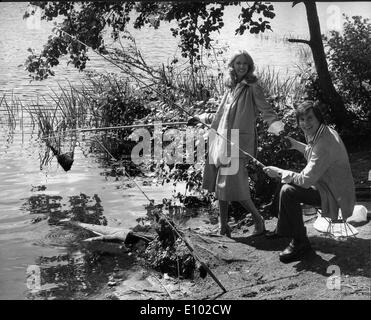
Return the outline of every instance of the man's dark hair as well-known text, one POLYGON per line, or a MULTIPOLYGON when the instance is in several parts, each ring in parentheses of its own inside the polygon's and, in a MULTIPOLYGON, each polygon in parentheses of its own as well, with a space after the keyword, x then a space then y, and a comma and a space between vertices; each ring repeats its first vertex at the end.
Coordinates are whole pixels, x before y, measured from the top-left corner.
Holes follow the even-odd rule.
POLYGON ((303 102, 297 107, 296 112, 296 118, 298 126, 299 124, 299 117, 305 114, 311 109, 312 109, 315 116, 321 125, 322 124, 324 123, 324 118, 320 108, 321 103, 318 101, 306 100, 303 102))

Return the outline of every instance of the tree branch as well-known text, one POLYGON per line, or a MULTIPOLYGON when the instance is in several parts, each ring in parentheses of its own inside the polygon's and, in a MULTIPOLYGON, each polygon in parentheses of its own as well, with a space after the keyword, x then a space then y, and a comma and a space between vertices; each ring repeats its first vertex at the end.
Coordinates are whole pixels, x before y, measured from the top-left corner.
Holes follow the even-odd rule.
POLYGON ((293 1, 292 7, 293 7, 299 3, 304 1, 293 1))
POLYGON ((307 40, 299 39, 287 39, 288 42, 295 43, 304 43, 310 46, 311 46, 311 41, 307 40))

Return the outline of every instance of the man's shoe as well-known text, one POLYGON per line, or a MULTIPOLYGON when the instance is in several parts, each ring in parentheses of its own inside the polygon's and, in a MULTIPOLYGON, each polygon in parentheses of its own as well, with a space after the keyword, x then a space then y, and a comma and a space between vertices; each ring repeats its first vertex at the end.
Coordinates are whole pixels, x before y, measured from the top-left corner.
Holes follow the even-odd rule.
POLYGON ((279 254, 279 258, 281 262, 287 263, 300 260, 308 253, 312 251, 311 245, 310 244, 308 240, 301 241, 293 240, 292 240, 287 248, 279 254))

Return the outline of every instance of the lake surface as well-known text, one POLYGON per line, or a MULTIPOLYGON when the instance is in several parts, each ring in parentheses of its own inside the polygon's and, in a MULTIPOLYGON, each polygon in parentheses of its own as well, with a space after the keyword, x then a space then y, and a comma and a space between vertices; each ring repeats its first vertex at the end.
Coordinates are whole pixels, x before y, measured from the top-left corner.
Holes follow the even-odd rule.
MULTIPOLYGON (((64 172, 54 158, 40 169, 45 152, 45 144, 39 140, 25 115, 22 128, 19 121, 13 132, 0 110, 0 299, 68 299, 92 293, 105 283, 109 275, 117 268, 130 267, 130 258, 126 256, 112 259, 82 248, 79 242, 85 235, 52 223, 50 218, 60 219, 67 216, 83 214, 98 220, 106 218, 108 226, 135 226, 137 218, 145 216, 147 200, 138 189, 128 186, 128 180, 111 176, 98 155, 90 153, 91 139, 79 137, 79 144, 75 147, 74 163, 70 172, 64 172), (36 276, 41 276, 41 287, 36 287, 32 280, 36 276), (47 215, 49 223, 43 219, 47 215)), ((40 49, 50 33, 52 25, 42 21, 39 28, 33 29, 22 17, 28 3, 1 3, 0 5, 0 97, 5 94, 9 97, 13 94, 25 104, 35 103, 45 96, 70 83, 78 85, 84 78, 84 74, 63 63, 56 68, 56 76, 43 82, 29 82, 29 78, 22 65, 28 55, 27 48, 40 49)), ((273 33, 264 34, 264 37, 247 34, 243 36, 234 36, 234 30, 237 26, 236 14, 237 8, 230 9, 226 14, 226 27, 217 38, 221 44, 227 44, 231 51, 243 47, 250 52, 259 68, 271 67, 284 74, 293 74, 300 59, 299 51, 302 45, 290 45, 281 40, 289 35, 301 37, 308 37, 304 6, 300 4, 293 8, 290 3, 274 3, 277 16, 272 22, 273 33)), ((177 41, 171 35, 167 25, 157 30, 131 30, 145 58, 152 64, 167 63, 177 52, 177 41)), ((369 18, 371 6, 368 2, 318 3, 318 10, 323 31, 336 24, 330 17, 338 10, 349 15, 359 14, 369 18)), ((169 198, 173 191, 172 186, 140 186, 157 202, 165 197, 169 198)), ((94 54, 88 70, 104 72, 117 72, 114 68, 94 54)))
MULTIPOLYGON (((0 4, 0 93, 12 91, 26 101, 35 101, 37 96, 48 93, 51 89, 58 90, 58 83, 65 86, 67 82, 78 83, 83 79, 84 75, 65 63, 61 63, 55 70, 56 76, 41 83, 35 82, 29 83, 29 78, 22 65, 29 54, 28 47, 39 51, 47 40, 53 27, 51 22, 42 21, 34 26, 27 20, 23 20, 22 17, 27 6, 27 2, 6 2, 0 4)), ((225 26, 220 34, 214 35, 220 45, 227 45, 230 49, 227 55, 237 49, 246 49, 252 56, 258 68, 263 69, 268 66, 284 74, 297 72, 296 65, 300 63, 300 49, 306 45, 298 44, 289 44, 281 40, 290 36, 308 38, 308 30, 304 5, 299 4, 292 8, 290 1, 281 3, 273 3, 275 10, 276 16, 271 22, 273 32, 266 32, 261 35, 252 35, 248 33, 242 36, 236 36, 234 31, 238 25, 237 13, 241 10, 237 7, 229 8, 225 13, 225 26)), ((168 24, 164 24, 157 30, 147 28, 140 30, 128 29, 135 37, 138 46, 148 63, 155 65, 169 62, 175 54, 180 54, 177 46, 178 40, 171 35, 168 24)), ((361 15, 366 18, 370 18, 371 2, 322 2, 317 4, 321 26, 323 34, 336 27, 344 21, 341 14, 345 12, 348 16, 361 15)), ((91 62, 87 69, 102 72, 118 72, 114 67, 98 56, 92 53, 91 62)))

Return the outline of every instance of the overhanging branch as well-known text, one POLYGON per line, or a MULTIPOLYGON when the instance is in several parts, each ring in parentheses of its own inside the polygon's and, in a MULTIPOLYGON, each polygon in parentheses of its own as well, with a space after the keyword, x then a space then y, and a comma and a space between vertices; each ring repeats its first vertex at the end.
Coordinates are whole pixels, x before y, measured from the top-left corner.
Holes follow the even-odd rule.
POLYGON ((293 43, 303 43, 308 45, 311 46, 311 41, 307 40, 299 39, 289 39, 286 41, 293 43))

